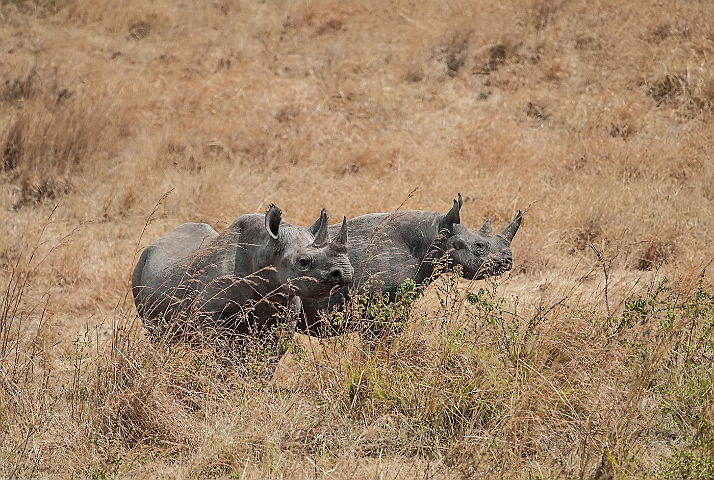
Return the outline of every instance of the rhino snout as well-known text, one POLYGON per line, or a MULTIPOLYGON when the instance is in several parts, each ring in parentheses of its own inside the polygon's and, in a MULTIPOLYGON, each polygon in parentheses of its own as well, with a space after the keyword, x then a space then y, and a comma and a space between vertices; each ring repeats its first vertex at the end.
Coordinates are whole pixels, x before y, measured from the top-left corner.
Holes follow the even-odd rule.
POLYGON ((328 278, 330 282, 338 283, 342 283, 343 277, 343 273, 341 269, 335 269, 330 273, 328 278))
POLYGON ((499 275, 511 269, 512 265, 512 256, 507 253, 501 253, 503 254, 491 255, 483 259, 474 270, 465 269, 465 277, 477 280, 496 275, 499 275))
POLYGON ((499 258, 495 260, 494 271, 498 274, 511 270, 513 264, 512 257, 511 253, 503 253, 499 258))
POLYGON ((502 263, 504 270, 511 270, 513 263, 512 257, 510 255, 505 258, 504 259, 502 263))
POLYGON ((331 283, 336 283, 342 285, 346 285, 352 283, 353 271, 351 267, 347 268, 343 267, 335 267, 329 272, 327 277, 327 281, 331 283))

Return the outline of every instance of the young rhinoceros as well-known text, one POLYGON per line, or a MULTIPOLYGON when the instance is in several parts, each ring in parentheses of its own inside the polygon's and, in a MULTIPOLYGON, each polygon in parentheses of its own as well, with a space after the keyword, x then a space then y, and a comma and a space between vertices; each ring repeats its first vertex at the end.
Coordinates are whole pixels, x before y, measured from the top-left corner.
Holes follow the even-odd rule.
POLYGON ((188 223, 181 225, 147 247, 142 253, 133 273, 132 289, 137 309, 152 337, 157 340, 179 334, 190 337, 218 332, 233 338, 256 338, 264 341, 276 356, 271 362, 277 363, 281 355, 279 335, 292 337, 295 317, 300 310, 300 299, 325 297, 333 290, 351 283, 354 271, 347 255, 348 242, 346 218, 332 242, 329 235, 327 215, 324 208, 318 221, 308 229, 282 222, 280 210, 272 204, 266 214, 241 215, 221 236, 206 224, 188 223))
MULTIPOLYGON (((361 291, 366 284, 371 291, 382 290, 393 301, 400 285, 409 277, 419 285, 434 274, 434 264, 448 252, 451 266, 460 265, 463 278, 480 279, 510 270, 512 263, 512 253, 510 244, 522 221, 522 212, 499 234, 493 234, 490 219, 477 231, 471 230, 460 223, 460 210, 463 202, 460 193, 451 210, 445 214, 423 211, 401 211, 393 213, 375 213, 354 218, 347 222, 349 233, 349 258, 355 269, 355 280, 349 288, 345 287, 326 298, 303 301, 304 315, 298 320, 297 331, 315 336, 328 336, 338 334, 345 330, 360 330, 364 328, 358 319, 347 319, 347 325, 336 328, 321 320, 321 312, 328 312, 343 305, 351 292, 361 291)), ((330 229, 337 230, 340 225, 332 225, 330 229)))

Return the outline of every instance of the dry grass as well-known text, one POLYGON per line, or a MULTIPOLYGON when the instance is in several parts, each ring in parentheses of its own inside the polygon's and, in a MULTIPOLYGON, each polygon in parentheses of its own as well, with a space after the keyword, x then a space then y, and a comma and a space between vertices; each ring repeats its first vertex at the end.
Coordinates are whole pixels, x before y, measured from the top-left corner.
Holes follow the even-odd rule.
POLYGON ((698 2, 544 0, 417 2, 264 1, 166 2, 2 1, 0 7, 0 215, 4 228, 0 249, 4 295, 0 317, 0 477, 280 478, 285 477, 388 478, 487 476, 509 478, 590 478, 671 477, 712 478, 712 278, 714 207, 712 112, 714 105, 714 3, 698 2), (268 386, 217 367, 209 352, 154 349, 137 324, 128 286, 138 249, 184 221, 205 221, 221 231, 240 214, 264 211, 271 202, 282 207, 288 221, 308 226, 323 206, 335 217, 396 209, 415 187, 420 188, 405 207, 445 211, 458 191, 465 197, 462 220, 474 228, 490 217, 498 229, 521 207, 527 212, 514 244, 514 270, 497 285, 448 281, 432 286, 413 312, 410 327, 393 341, 364 352, 353 336, 328 342, 301 338, 268 386))

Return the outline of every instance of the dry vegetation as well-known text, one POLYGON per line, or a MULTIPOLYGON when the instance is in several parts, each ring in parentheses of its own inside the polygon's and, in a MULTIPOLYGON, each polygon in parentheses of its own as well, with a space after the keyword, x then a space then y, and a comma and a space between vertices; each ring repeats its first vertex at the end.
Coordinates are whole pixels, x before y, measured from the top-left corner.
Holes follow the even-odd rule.
POLYGON ((714 478, 714 333, 714 292, 710 264, 714 258, 714 118, 714 3, 708 1, 580 0, 443 1, 168 1, 0 0, 0 261, 4 295, 0 303, 0 477, 90 478, 454 478, 478 476, 509 478, 714 478), (281 206, 289 222, 309 225, 324 205, 334 218, 395 209, 417 187, 406 208, 446 211, 458 191, 466 198, 461 219, 474 228, 490 217, 501 228, 522 207, 526 218, 513 244, 515 269, 497 282, 437 281, 416 304, 406 331, 366 352, 353 336, 325 342, 301 337, 270 384, 244 379, 216 365, 209 352, 152 348, 140 327, 129 291, 129 276, 139 249, 183 221, 203 221, 221 230, 240 214, 264 211, 271 202, 281 206))

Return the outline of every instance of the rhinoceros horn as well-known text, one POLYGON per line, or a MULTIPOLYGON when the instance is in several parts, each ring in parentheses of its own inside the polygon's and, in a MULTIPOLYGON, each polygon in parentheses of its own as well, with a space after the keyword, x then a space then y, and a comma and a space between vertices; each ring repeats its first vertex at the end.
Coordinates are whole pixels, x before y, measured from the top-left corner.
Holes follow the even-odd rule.
POLYGON ((343 217, 343 223, 340 231, 331 244, 337 252, 342 253, 347 253, 348 244, 348 240, 347 227, 346 217, 343 217))
POLYGON ((520 210, 514 219, 499 235, 503 238, 509 242, 511 242, 516 233, 520 226, 522 219, 522 211, 520 210))
POLYGON ((270 204, 269 208, 265 215, 265 221, 266 229, 270 236, 274 239, 278 239, 279 231, 279 227, 281 220, 282 213, 280 209, 275 206, 274 204, 270 204))
POLYGON ((489 236, 487 235, 492 235, 492 230, 491 219, 488 219, 483 225, 479 231, 482 235, 489 236))
MULTIPOLYGON (((325 209, 323 207, 320 218, 318 221, 320 223, 314 236, 314 241, 312 246, 316 248, 320 248, 325 246, 330 243, 328 228, 328 219, 327 214, 325 209)), ((317 223, 310 227, 310 231, 318 224, 317 223)))

